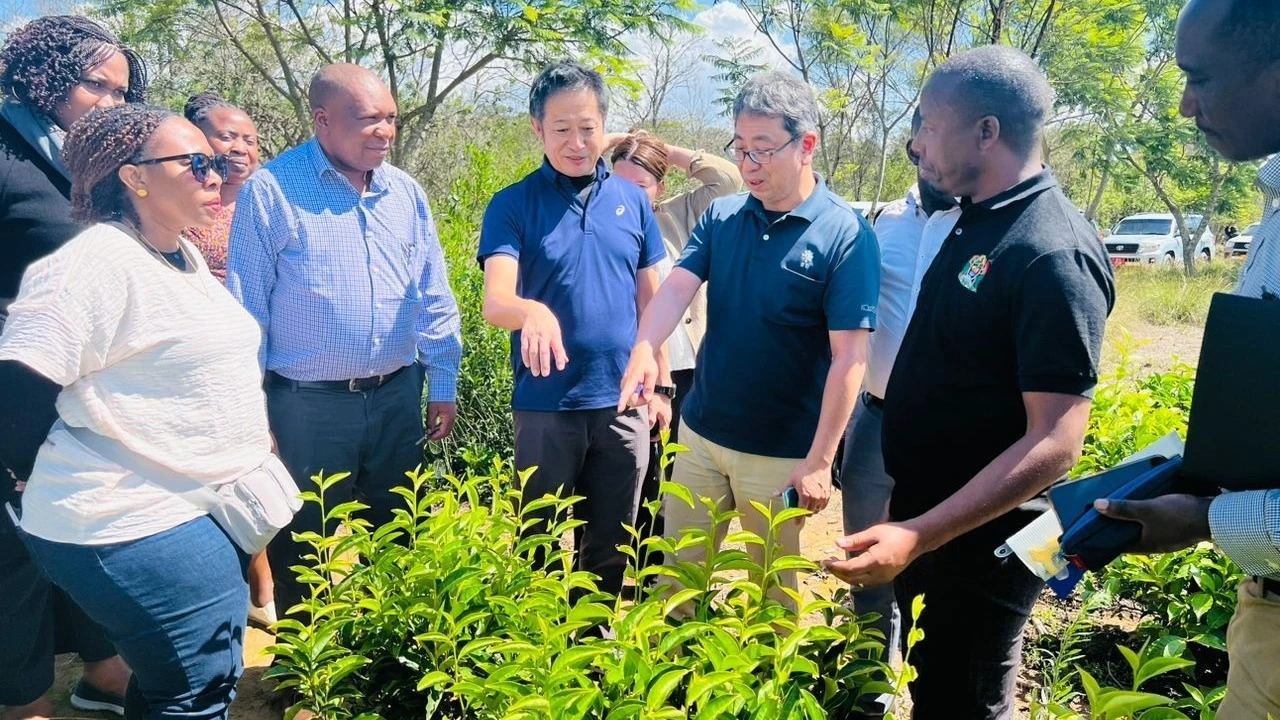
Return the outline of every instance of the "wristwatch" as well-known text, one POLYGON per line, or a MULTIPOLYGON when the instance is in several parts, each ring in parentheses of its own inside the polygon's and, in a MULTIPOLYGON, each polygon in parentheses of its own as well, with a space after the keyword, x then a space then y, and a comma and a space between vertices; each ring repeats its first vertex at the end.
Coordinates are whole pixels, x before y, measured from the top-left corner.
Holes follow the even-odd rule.
POLYGON ((654 386, 653 390, 656 394, 665 396, 670 399, 674 399, 676 395, 676 386, 659 385, 654 386))

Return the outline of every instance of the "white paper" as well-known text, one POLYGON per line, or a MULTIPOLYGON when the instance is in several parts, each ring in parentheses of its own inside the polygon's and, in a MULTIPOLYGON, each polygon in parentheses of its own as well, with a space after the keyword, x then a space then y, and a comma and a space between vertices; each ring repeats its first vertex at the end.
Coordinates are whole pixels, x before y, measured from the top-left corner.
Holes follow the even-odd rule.
MULTIPOLYGON (((1007 543, 996 550, 997 556, 1004 557, 1014 553, 1032 573, 1045 580, 1064 575, 1070 562, 1063 557, 1060 548, 1061 535, 1065 532, 1055 511, 1048 510, 1008 539, 1007 543)), ((1183 453, 1184 443, 1175 431, 1138 451, 1122 462, 1129 462, 1154 457, 1170 458, 1183 453)))

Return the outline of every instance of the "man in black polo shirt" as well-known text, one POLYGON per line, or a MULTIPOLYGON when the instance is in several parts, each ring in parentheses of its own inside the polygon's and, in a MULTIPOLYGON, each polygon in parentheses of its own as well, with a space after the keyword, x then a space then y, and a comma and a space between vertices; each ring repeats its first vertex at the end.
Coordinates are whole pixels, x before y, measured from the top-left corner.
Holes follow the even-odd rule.
POLYGON ((828 568, 857 587, 894 582, 899 604, 924 593, 927 607, 920 621, 926 636, 911 657, 921 676, 912 689, 915 718, 1011 718, 1023 627, 1043 584, 1014 558, 997 559, 992 551, 1035 515, 1018 508, 1068 471, 1078 458, 1087 424, 1106 318, 1115 298, 1109 261, 1088 224, 1065 197, 1041 158, 1043 124, 1054 95, 1032 59, 1010 47, 989 46, 956 56, 941 65, 925 85, 921 101, 923 125, 911 143, 920 156, 920 176, 963 201, 961 217, 930 268, 886 389, 883 436, 885 466, 896 483, 890 510, 893 521, 841 539, 840 547, 859 554, 847 561, 828 560, 828 568))

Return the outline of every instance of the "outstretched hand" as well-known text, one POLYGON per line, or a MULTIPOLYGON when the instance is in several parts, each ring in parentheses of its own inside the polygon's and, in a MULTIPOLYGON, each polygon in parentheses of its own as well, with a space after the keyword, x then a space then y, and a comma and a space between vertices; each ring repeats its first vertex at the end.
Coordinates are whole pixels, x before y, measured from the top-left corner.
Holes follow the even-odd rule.
POLYGON ((852 586, 854 590, 892 583, 894 579, 924 552, 919 532, 902 523, 882 523, 855 534, 846 536, 837 540, 837 546, 848 552, 859 553, 847 559, 830 558, 822 562, 823 567, 852 586))

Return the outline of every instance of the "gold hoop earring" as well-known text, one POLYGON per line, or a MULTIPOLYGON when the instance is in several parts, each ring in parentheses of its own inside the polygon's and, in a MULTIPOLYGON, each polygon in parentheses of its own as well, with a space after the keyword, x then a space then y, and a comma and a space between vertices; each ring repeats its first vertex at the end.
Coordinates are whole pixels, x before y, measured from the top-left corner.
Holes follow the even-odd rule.
POLYGON ((136 191, 136 195, 140 198, 145 198, 150 194, 145 188, 141 188, 136 191))

